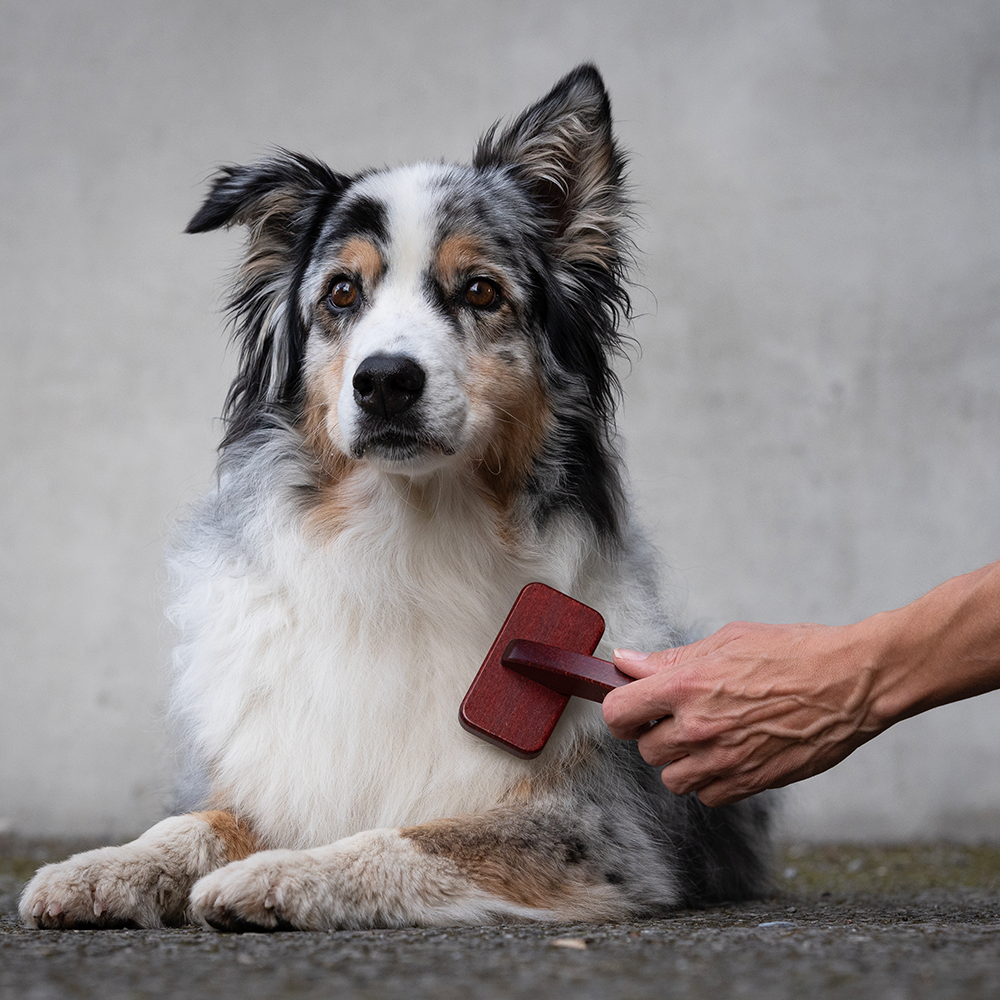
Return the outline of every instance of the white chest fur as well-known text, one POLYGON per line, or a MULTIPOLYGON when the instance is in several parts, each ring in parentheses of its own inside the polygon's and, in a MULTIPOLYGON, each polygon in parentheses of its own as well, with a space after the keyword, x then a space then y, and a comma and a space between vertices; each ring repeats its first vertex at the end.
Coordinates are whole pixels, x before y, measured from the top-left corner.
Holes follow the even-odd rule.
POLYGON ((303 531, 300 517, 289 516, 278 530, 270 517, 265 550, 240 569, 227 559, 198 570, 192 557, 177 615, 186 635, 178 651, 174 706, 209 773, 215 797, 247 817, 271 844, 292 847, 322 844, 367 828, 402 825, 489 808, 520 778, 533 772, 600 714, 595 705, 573 705, 544 754, 535 762, 524 762, 463 732, 456 718, 459 704, 520 587, 534 578, 571 590, 580 558, 579 545, 565 543, 559 553, 547 548, 545 562, 514 556, 500 546, 484 511, 463 505, 431 517, 415 507, 383 496, 359 517, 355 526, 323 544, 303 531))

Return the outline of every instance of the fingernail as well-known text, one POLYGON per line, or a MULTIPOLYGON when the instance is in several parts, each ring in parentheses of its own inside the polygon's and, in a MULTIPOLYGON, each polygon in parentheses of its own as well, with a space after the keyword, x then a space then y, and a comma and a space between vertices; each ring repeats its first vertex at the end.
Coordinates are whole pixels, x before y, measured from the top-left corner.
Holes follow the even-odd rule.
POLYGON ((647 652, 642 652, 626 649, 614 649, 614 656, 621 659, 634 660, 640 661, 646 659, 650 654, 647 652))

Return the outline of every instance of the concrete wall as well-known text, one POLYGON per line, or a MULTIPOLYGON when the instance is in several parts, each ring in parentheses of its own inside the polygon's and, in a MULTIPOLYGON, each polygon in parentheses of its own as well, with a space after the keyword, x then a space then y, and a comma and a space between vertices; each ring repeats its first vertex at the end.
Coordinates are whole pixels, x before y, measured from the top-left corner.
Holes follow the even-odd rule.
MULTIPOLYGON (((596 59, 610 86, 641 212, 642 269, 634 333, 644 348, 627 377, 623 428, 640 506, 672 569, 672 586, 706 630, 735 618, 845 622, 908 601, 944 578, 1000 557, 1000 6, 972 0, 647 0, 617 7, 595 2, 363 2, 192 0, 147 3, 2 0, 0 33, 0 824, 27 833, 135 833, 168 805, 174 765, 160 718, 169 635, 161 627, 157 588, 161 540, 175 511, 210 479, 221 402, 231 370, 218 310, 221 281, 239 243, 236 235, 181 236, 215 163, 252 159, 275 143, 321 156, 341 170, 421 158, 466 158, 483 127, 534 100, 578 60, 596 59)), ((834 770, 788 793, 791 832, 801 837, 1000 837, 1000 695, 990 695, 899 725, 834 770)))

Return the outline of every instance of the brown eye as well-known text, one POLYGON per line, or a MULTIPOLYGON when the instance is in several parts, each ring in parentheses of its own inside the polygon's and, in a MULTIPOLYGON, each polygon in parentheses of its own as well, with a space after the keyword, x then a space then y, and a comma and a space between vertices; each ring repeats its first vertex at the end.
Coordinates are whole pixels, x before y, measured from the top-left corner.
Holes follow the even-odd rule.
POLYGON ((486 279, 475 279, 466 286, 464 296, 466 303, 478 309, 487 309, 498 305, 500 296, 498 288, 493 282, 486 279))
POLYGON ((333 284, 328 297, 331 304, 337 309, 348 309, 355 305, 359 296, 358 286, 352 281, 348 279, 339 279, 333 284))

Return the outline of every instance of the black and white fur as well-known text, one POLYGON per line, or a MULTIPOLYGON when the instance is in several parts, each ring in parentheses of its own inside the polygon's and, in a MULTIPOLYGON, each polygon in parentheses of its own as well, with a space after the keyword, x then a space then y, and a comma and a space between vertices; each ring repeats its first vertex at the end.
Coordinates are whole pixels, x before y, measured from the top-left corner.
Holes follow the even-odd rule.
POLYGON ((230 302, 242 359, 228 402, 217 488, 194 509, 171 556, 177 587, 171 613, 182 635, 176 655, 173 712, 209 786, 202 811, 166 819, 131 844, 81 855, 41 870, 21 898, 22 918, 39 927, 157 926, 195 920, 223 929, 326 928, 532 920, 618 919, 755 894, 766 884, 766 810, 758 800, 709 811, 693 797, 674 797, 631 746, 610 738, 597 706, 573 699, 541 757, 522 761, 468 735, 457 723, 458 705, 520 588, 538 579, 601 610, 608 623, 603 655, 614 645, 659 649, 682 638, 662 614, 650 550, 631 522, 613 437, 619 321, 628 314, 625 161, 612 136, 609 100, 597 70, 582 65, 508 127, 488 131, 469 166, 427 164, 342 176, 305 157, 282 153, 255 165, 222 169, 189 231, 244 225, 249 238, 230 302))

